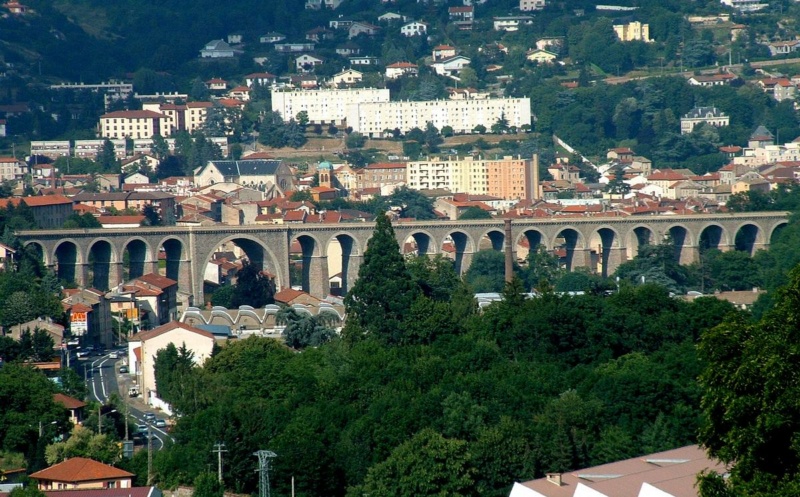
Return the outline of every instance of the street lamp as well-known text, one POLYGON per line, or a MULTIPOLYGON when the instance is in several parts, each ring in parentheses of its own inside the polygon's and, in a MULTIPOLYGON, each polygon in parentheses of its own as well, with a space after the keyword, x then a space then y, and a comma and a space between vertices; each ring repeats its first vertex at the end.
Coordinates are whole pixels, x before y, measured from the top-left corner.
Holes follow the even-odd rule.
MULTIPOLYGON (((102 403, 98 408, 98 435, 102 435, 102 403)), ((117 411, 118 410, 114 409, 110 411, 106 414, 109 414, 117 412, 117 411)))

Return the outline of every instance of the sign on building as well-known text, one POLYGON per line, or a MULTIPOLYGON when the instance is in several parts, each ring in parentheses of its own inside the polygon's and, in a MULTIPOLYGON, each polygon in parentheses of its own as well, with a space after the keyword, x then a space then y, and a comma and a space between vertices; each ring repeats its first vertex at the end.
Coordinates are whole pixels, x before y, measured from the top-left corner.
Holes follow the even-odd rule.
POLYGON ((71 333, 75 336, 81 336, 85 334, 88 330, 88 313, 84 312, 72 312, 70 320, 70 327, 71 333))

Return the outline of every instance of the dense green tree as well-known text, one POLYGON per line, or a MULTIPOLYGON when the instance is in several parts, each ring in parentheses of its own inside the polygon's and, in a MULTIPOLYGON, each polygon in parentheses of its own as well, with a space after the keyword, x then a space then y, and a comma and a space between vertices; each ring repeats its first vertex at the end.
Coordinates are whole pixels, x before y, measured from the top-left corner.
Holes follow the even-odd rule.
POLYGON ((346 332, 350 335, 365 334, 374 336, 388 343, 397 343, 402 341, 403 331, 402 323, 405 319, 419 293, 419 289, 412 281, 403 259, 389 218, 382 214, 377 216, 375 229, 368 242, 357 280, 344 299, 348 314, 346 332))
POLYGON ((336 332, 324 322, 324 315, 313 316, 309 314, 300 314, 296 309, 289 307, 284 307, 276 316, 276 322, 284 326, 283 335, 287 345, 296 349, 303 349, 307 347, 317 347, 331 340, 336 336, 336 332))
POLYGON ((459 218, 461 220, 473 220, 488 219, 492 219, 492 215, 487 211, 478 207, 473 206, 466 208, 459 218))
POLYGON ((275 286, 273 281, 262 272, 262 269, 252 262, 245 260, 242 267, 237 273, 237 279, 231 301, 231 308, 237 308, 242 305, 249 305, 258 308, 268 304, 274 303, 275 286))
POLYGON ((460 440, 448 439, 431 429, 425 429, 415 435, 405 443, 397 447, 385 461, 374 466, 370 470, 363 485, 348 492, 348 496, 371 495, 385 497, 397 495, 437 496, 445 495, 456 496, 468 496, 477 495, 474 486, 475 469, 471 465, 466 443, 460 440))
POLYGON ((362 148, 366 142, 367 137, 362 134, 357 132, 354 132, 347 135, 345 142, 347 148, 362 148))
POLYGON ((223 484, 219 482, 218 477, 216 474, 209 472, 205 472, 198 475, 194 480, 194 489, 193 496, 198 497, 222 497, 225 490, 223 484))
POLYGON ((754 324, 741 315, 731 318, 707 333, 701 339, 699 352, 706 365, 700 379, 703 390, 702 408, 705 415, 705 422, 700 433, 700 441, 711 455, 732 466, 729 479, 709 473, 700 485, 701 495, 708 496, 762 495, 767 496, 791 495, 800 487, 800 452, 795 439, 800 420, 794 378, 799 374, 797 362, 792 359, 800 348, 796 327, 800 305, 800 268, 790 272, 788 285, 778 291, 775 308, 754 324))
POLYGON ((109 139, 105 139, 101 148, 96 157, 96 161, 104 172, 110 172, 119 171, 119 162, 116 156, 116 153, 114 145, 109 139))
MULTIPOLYGON (((491 292, 498 292, 502 291, 505 284, 505 256, 503 252, 492 250, 481 250, 473 255, 471 264, 464 277, 466 282, 478 293, 491 292)), ((521 274, 519 266, 515 262, 514 267, 515 274, 521 274)))

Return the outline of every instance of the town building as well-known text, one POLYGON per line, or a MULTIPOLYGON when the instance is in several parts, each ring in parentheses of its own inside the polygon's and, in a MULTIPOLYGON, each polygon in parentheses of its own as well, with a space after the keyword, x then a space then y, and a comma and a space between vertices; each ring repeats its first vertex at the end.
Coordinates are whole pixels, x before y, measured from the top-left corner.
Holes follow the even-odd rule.
POLYGON ((613 25, 614 32, 619 40, 623 42, 634 41, 652 42, 653 41, 649 36, 649 24, 644 24, 638 21, 634 21, 626 24, 613 25))
POLYGON ((233 58, 238 53, 228 43, 220 39, 213 40, 206 44, 200 52, 200 58, 233 58))
POLYGON ((268 189, 273 185, 278 187, 283 192, 293 189, 294 177, 289 167, 283 162, 279 160, 262 159, 220 160, 210 161, 195 171, 194 182, 198 187, 202 187, 222 183, 234 183, 238 185, 249 187, 262 192, 268 189))
POLYGON ((50 141, 38 141, 32 140, 30 147, 32 157, 33 156, 43 156, 55 160, 61 157, 67 157, 71 156, 72 150, 70 141, 66 140, 50 141))
POLYGON ((409 162, 407 168, 407 184, 409 188, 417 190, 428 190, 441 189, 456 193, 465 193, 479 195, 487 195, 507 200, 518 200, 533 198, 533 184, 534 176, 532 160, 509 156, 500 159, 433 157, 426 160, 414 161, 409 162))
POLYGON ((205 123, 209 110, 213 107, 213 103, 209 102, 190 102, 182 105, 159 103, 144 103, 142 107, 144 111, 151 111, 162 115, 166 117, 164 125, 168 127, 166 134, 167 136, 180 131, 186 131, 191 133, 201 128, 205 123))
POLYGON ((438 130, 447 125, 452 127, 455 133, 472 133, 476 126, 481 125, 489 128, 501 118, 505 118, 510 126, 518 128, 531 125, 530 98, 503 98, 498 99, 443 100, 429 101, 361 102, 347 105, 347 123, 353 130, 371 137, 385 136, 386 130, 400 129, 404 133, 416 127, 423 130, 430 121, 438 130))
POLYGON ((728 126, 730 123, 730 118, 715 107, 695 107, 680 120, 681 128, 681 134, 687 134, 692 132, 696 126, 702 123, 717 127, 728 126))
POLYGON ((346 69, 332 76, 329 85, 335 88, 346 86, 351 86, 360 83, 363 79, 363 73, 360 72, 353 69, 346 69))
POLYGON ((132 487, 133 474, 114 467, 86 458, 74 457, 40 471, 31 474, 29 477, 37 481, 38 489, 42 491, 51 490, 79 490, 102 489, 124 488, 128 489, 132 487))
POLYGON ((426 35, 427 33, 428 24, 424 22, 420 21, 413 21, 404 25, 400 29, 400 33, 404 36, 409 37, 426 35))
POLYGON ((500 16, 493 18, 493 29, 496 31, 505 31, 509 32, 518 31, 521 26, 529 25, 533 24, 533 17, 529 16, 500 16))
POLYGON ((726 5, 743 13, 751 12, 755 12, 763 9, 769 6, 769 4, 760 0, 720 0, 722 5, 726 5))
POLYGON ((528 61, 535 62, 539 64, 553 64, 558 58, 557 54, 550 51, 536 48, 538 49, 528 51, 526 54, 526 58, 528 61))
POLYGON ((602 497, 623 496, 682 497, 697 496, 697 475, 705 471, 723 474, 727 472, 725 465, 709 457, 703 449, 695 445, 680 448, 583 469, 566 473, 548 473, 545 478, 514 484, 508 497, 579 497, 583 496, 602 497))
POLYGON ((141 212, 148 206, 156 210, 163 217, 175 214, 175 197, 169 193, 161 192, 145 192, 141 191, 119 192, 88 192, 84 191, 72 197, 71 202, 94 208, 99 212, 107 212, 112 208, 119 211, 131 209, 141 212))
POLYGON ((352 104, 366 102, 390 102, 390 89, 362 88, 356 89, 329 89, 306 91, 272 91, 272 110, 279 113, 286 120, 294 118, 301 112, 307 112, 309 123, 343 125, 347 116, 347 107, 352 104))
POLYGON ((157 135, 164 137, 170 136, 170 129, 167 116, 161 113, 145 110, 137 110, 133 111, 117 111, 105 114, 100 117, 99 128, 100 137, 114 139, 130 139, 150 138, 157 135))
POLYGON ((348 39, 353 39, 360 35, 373 36, 377 34, 380 29, 380 27, 364 22, 354 22, 348 29, 348 39))
POLYGON ((63 224, 73 213, 73 201, 62 195, 43 195, 41 196, 13 197, 3 201, 3 207, 9 202, 17 208, 23 201, 29 208, 38 227, 45 229, 59 229, 63 224))
POLYGON ((419 69, 417 65, 409 62, 401 61, 387 65, 385 71, 385 78, 391 80, 406 76, 417 76, 419 72, 419 69))
POLYGON ((457 76, 462 69, 470 64, 471 60, 467 57, 460 55, 456 55, 456 56, 434 62, 431 66, 438 75, 452 77, 457 76))
MULTIPOLYGON (((75 140, 74 143, 73 152, 75 157, 82 158, 95 159, 101 152, 105 145, 106 139, 82 140, 75 140)), ((125 139, 110 139, 110 141, 113 146, 116 159, 123 159, 126 155, 126 146, 125 139)))
POLYGON ((139 332, 128 339, 128 363, 130 367, 130 373, 136 377, 144 397, 145 402, 151 403, 157 395, 157 386, 155 376, 154 359, 158 352, 171 344, 177 344, 192 352, 192 357, 196 365, 202 364, 210 355, 213 349, 215 339, 211 333, 176 321, 172 321, 151 330, 139 332))
POLYGON ((406 171, 408 165, 404 162, 392 162, 388 163, 374 163, 356 171, 357 179, 357 185, 356 189, 360 190, 365 189, 380 188, 391 185, 392 189, 406 184, 407 176, 406 171))
POLYGON ((23 179, 25 175, 29 173, 29 167, 25 161, 11 157, 0 157, 0 181, 17 181, 23 179))
POLYGON ((525 12, 535 11, 542 10, 546 7, 546 0, 519 0, 519 10, 525 12))

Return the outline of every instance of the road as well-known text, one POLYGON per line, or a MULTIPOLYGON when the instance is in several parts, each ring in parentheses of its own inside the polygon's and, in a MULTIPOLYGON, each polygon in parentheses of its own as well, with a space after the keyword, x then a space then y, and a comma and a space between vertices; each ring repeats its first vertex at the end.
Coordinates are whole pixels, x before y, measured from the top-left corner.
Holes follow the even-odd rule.
MULTIPOLYGON (((118 372, 118 363, 123 360, 110 357, 112 353, 108 352, 101 356, 94 356, 78 359, 79 371, 85 378, 89 399, 103 403, 107 403, 112 393, 116 393, 127 406, 129 421, 136 425, 143 425, 148 424, 144 417, 145 413, 152 413, 159 417, 164 416, 149 409, 142 402, 135 402, 128 398, 126 393, 120 392, 120 386, 119 377, 124 376, 118 372)), ((154 439, 154 448, 161 449, 167 440, 174 441, 170 435, 164 430, 151 425, 150 429, 154 439)))
MULTIPOLYGON (((721 68, 727 69, 730 72, 737 72, 741 70, 743 64, 732 64, 734 65, 717 66, 700 70, 689 70, 682 72, 670 72, 637 76, 630 76, 610 77, 603 80, 608 84, 621 84, 629 81, 649 79, 654 77, 679 75, 688 79, 695 75, 695 71, 701 74, 712 74, 719 73, 721 68)), ((760 61, 749 63, 753 69, 774 66, 787 65, 800 63, 800 58, 792 58, 788 59, 781 59, 760 61)))

